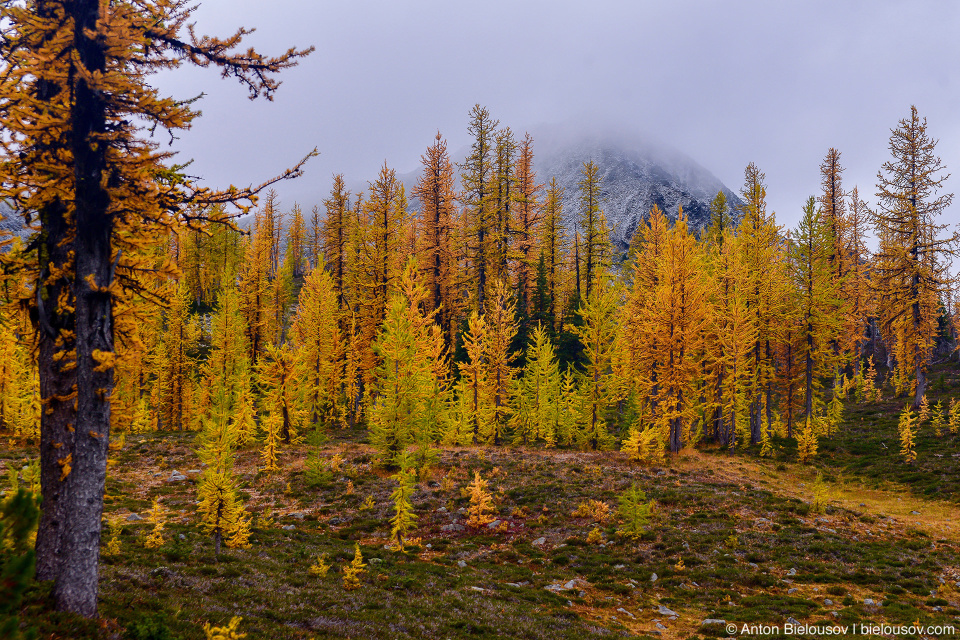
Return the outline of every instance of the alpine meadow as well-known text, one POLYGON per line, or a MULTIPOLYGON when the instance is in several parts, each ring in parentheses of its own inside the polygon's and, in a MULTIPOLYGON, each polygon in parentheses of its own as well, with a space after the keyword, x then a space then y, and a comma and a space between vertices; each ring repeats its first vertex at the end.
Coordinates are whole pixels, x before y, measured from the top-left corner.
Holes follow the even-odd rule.
MULTIPOLYGON (((591 125, 543 126, 553 113, 479 93, 458 108, 459 131, 422 136, 417 168, 381 162, 366 175, 318 175, 317 162, 353 162, 358 149, 315 143, 313 124, 270 112, 306 102, 322 128, 379 127, 360 72, 347 84, 326 86, 318 69, 392 54, 379 39, 381 15, 348 52, 318 39, 291 47, 244 26, 223 37, 201 35, 203 22, 232 9, 182 0, 4 0, 0 10, 0 639, 129 640, 384 638, 763 638, 802 637, 947 638, 960 631, 960 231, 949 170, 959 124, 925 112, 936 98, 897 90, 898 115, 878 131, 846 115, 845 129, 869 128, 880 157, 823 143, 817 159, 751 130, 737 133, 761 158, 802 155, 805 194, 778 215, 769 199, 775 191, 758 161, 737 164, 733 190, 679 151, 623 133, 597 135, 591 125), (245 186, 213 187, 179 148, 204 123, 247 151, 223 144, 217 171, 235 171, 237 156, 257 171, 274 157, 248 132, 262 125, 200 116, 206 93, 225 94, 236 87, 259 106, 228 108, 300 127, 293 141, 272 143, 283 159, 245 186), (313 81, 355 113, 344 116, 302 96, 313 81)), ((447 102, 431 93, 426 61, 400 91, 381 91, 391 110, 448 121, 447 102)), ((533 105, 567 98, 531 78, 549 61, 506 37, 483 45, 484 56, 502 44, 533 105)), ((821 104, 792 122, 826 117, 833 78, 806 98, 821 104)), ((474 45, 442 40, 452 61, 464 64, 474 45)), ((678 98, 674 116, 708 117, 678 98)), ((564 4, 557 39, 577 20, 564 4)), ((738 89, 694 100, 718 106, 738 89)), ((443 70, 441 48, 428 61, 443 70)))

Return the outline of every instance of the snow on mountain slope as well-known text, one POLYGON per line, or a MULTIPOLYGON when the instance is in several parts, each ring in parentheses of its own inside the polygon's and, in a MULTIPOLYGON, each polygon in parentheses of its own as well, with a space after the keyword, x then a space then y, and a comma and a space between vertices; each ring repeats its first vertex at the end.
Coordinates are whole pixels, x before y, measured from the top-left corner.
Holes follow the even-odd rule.
POLYGON ((533 130, 535 157, 534 163, 538 181, 547 183, 554 175, 564 190, 564 217, 569 229, 575 219, 577 208, 577 187, 583 164, 591 159, 599 166, 602 182, 603 210, 612 229, 611 238, 623 247, 627 246, 641 220, 645 218, 654 204, 658 205, 670 219, 676 219, 681 205, 692 228, 700 229, 710 224, 710 203, 720 190, 724 191, 732 210, 741 204, 740 199, 716 177, 689 157, 674 149, 646 140, 639 136, 607 130, 578 128, 567 125, 556 125, 533 130))

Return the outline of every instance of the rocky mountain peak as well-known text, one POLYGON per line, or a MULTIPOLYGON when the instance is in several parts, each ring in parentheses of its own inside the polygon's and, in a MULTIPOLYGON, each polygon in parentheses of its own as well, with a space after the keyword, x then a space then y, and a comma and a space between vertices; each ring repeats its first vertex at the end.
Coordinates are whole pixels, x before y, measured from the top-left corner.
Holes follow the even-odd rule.
POLYGON ((554 125, 533 131, 537 180, 545 183, 555 176, 564 190, 564 215, 568 228, 572 228, 577 210, 577 186, 584 163, 592 159, 599 167, 602 181, 603 210, 612 229, 611 239, 625 249, 640 222, 645 219, 654 204, 658 205, 670 219, 676 220, 681 205, 692 229, 702 229, 710 223, 710 203, 720 190, 724 191, 732 210, 743 204, 739 198, 709 171, 681 152, 638 135, 607 129, 588 129, 566 125, 554 125))

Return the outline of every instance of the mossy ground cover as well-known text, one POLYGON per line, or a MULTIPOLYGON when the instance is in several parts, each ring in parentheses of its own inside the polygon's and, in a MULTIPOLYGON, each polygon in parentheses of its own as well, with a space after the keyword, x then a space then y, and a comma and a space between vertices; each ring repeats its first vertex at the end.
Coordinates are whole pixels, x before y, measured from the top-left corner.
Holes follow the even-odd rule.
MULTIPOLYGON (((203 622, 223 623, 238 615, 249 638, 574 638, 641 636, 672 638, 727 636, 720 627, 700 627, 706 617, 742 624, 783 624, 790 618, 809 624, 960 624, 960 536, 949 526, 955 514, 956 437, 920 432, 917 466, 903 465, 894 449, 899 401, 850 408, 842 433, 823 443, 815 468, 791 464, 789 449, 772 461, 708 450, 690 451, 660 468, 642 468, 615 452, 591 453, 515 448, 443 449, 438 465, 418 483, 413 497, 420 543, 403 552, 389 547, 390 494, 396 483, 375 461, 359 430, 338 432, 324 442, 283 448, 280 474, 259 473, 257 449, 241 450, 236 465, 247 507, 255 515, 251 549, 228 549, 215 558, 212 541, 200 532, 196 515, 197 461, 193 434, 150 433, 128 437, 125 447, 115 453, 107 485, 106 514, 122 518, 121 553, 102 555, 100 621, 84 621, 47 610, 48 585, 34 586, 25 604, 23 620, 39 628, 41 638, 122 638, 156 615, 173 638, 203 638, 203 622), (619 494, 635 483, 657 504, 647 534, 636 540, 619 536, 615 515, 603 522, 573 515, 581 502, 599 499, 615 510, 619 494), (477 470, 491 483, 499 522, 476 531, 465 527, 469 499, 463 491, 477 470), (142 520, 155 497, 168 510, 164 546, 144 548, 150 526, 142 520), (367 564, 359 590, 344 590, 340 573, 352 558, 357 543, 367 564), (820 469, 832 494, 821 514, 812 504, 814 468, 820 469), (328 464, 338 454, 343 463, 317 476, 304 465, 317 451, 328 464), (307 568, 324 553, 332 567, 322 578, 307 568), (603 534, 600 543, 586 540, 595 527, 603 534), (188 479, 170 482, 174 469, 188 479)), ((0 452, 2 466, 22 464, 30 449, 8 446, 0 452)), ((946 399, 959 391, 950 379, 941 392, 946 399)))

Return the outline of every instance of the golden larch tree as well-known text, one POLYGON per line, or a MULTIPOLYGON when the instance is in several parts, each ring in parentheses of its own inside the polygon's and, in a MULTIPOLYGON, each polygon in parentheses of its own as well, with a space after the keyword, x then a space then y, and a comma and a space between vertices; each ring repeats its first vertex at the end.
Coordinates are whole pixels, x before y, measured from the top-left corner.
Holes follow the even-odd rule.
MULTIPOLYGON (((583 297, 588 299, 592 292, 594 283, 609 265, 610 257, 609 230, 605 216, 601 208, 602 198, 601 190, 602 180, 598 164, 592 161, 584 162, 581 172, 581 177, 578 183, 578 197, 577 228, 583 243, 577 243, 578 252, 577 265, 582 260, 584 265, 582 277, 583 297)), ((576 294, 581 295, 579 286, 576 294)))
POLYGON ((533 138, 527 133, 519 145, 519 151, 514 167, 515 196, 513 231, 515 237, 515 268, 517 287, 518 311, 521 335, 527 336, 527 324, 531 315, 531 291, 535 284, 534 274, 539 254, 537 244, 540 222, 543 216, 540 200, 543 185, 536 182, 536 174, 533 169, 533 138))
POLYGON ((470 150, 463 163, 458 166, 461 174, 463 209, 459 232, 466 269, 466 281, 471 290, 469 302, 470 308, 482 313, 486 299, 486 291, 494 249, 493 239, 494 231, 493 197, 495 186, 495 177, 492 159, 494 136, 500 121, 492 119, 487 109, 477 104, 471 109, 468 132, 472 139, 470 150))
POLYGON ((483 343, 483 354, 488 384, 487 390, 491 412, 488 432, 481 432, 481 436, 484 441, 494 444, 502 443, 511 412, 510 400, 513 393, 515 370, 512 364, 516 354, 511 351, 511 346, 517 331, 517 324, 515 318, 515 308, 511 293, 503 280, 496 280, 492 286, 485 316, 486 330, 483 343))
POLYGON ((453 345, 457 318, 460 305, 456 280, 457 261, 454 232, 457 195, 454 188, 454 174, 447 150, 446 142, 438 132, 434 142, 421 158, 423 168, 412 194, 420 202, 420 221, 422 246, 419 252, 422 278, 429 293, 427 300, 427 310, 435 314, 435 318, 443 333, 448 348, 453 345))
POLYGON ((402 251, 408 220, 403 186, 396 176, 395 172, 384 164, 377 179, 369 185, 369 196, 363 204, 364 223, 361 228, 360 252, 357 265, 359 290, 357 294, 361 332, 362 366, 365 383, 369 383, 379 362, 371 346, 380 329, 385 318, 387 304, 407 258, 402 251))
MULTIPOLYGON (((350 194, 345 185, 343 174, 335 174, 333 178, 333 184, 329 196, 323 203, 327 214, 319 228, 319 240, 313 241, 320 246, 315 249, 314 266, 318 265, 321 258, 332 276, 338 294, 339 304, 343 307, 346 297, 346 287, 348 279, 350 251, 351 223, 354 219, 351 215, 349 202, 350 194)), ((314 236, 317 236, 317 222, 314 222, 314 236)))
POLYGON ((608 427, 606 414, 609 408, 616 400, 620 391, 620 382, 614 374, 612 366, 614 359, 615 336, 617 329, 617 310, 619 303, 617 291, 604 274, 579 309, 584 325, 572 328, 583 344, 586 363, 585 370, 581 376, 581 420, 582 427, 577 439, 582 448, 598 450, 609 448, 613 441, 608 427))
POLYGON ((912 382, 914 389, 914 408, 918 408, 927 386, 926 373, 932 348, 941 296, 947 289, 951 279, 947 269, 960 237, 960 232, 944 233, 948 225, 938 222, 938 218, 952 202, 954 194, 942 192, 946 178, 942 162, 934 153, 937 142, 927 134, 927 120, 919 117, 916 107, 912 105, 910 117, 901 120, 891 132, 889 147, 892 157, 878 173, 877 193, 878 207, 873 216, 874 229, 879 241, 873 274, 878 303, 878 311, 885 340, 892 343, 898 356, 896 365, 912 382))
POLYGON ((345 347, 338 321, 339 310, 334 280, 321 263, 308 274, 301 290, 296 313, 290 331, 297 378, 300 382, 304 406, 309 423, 317 428, 327 425, 339 425, 345 423, 345 414, 342 397, 344 352, 345 347))
POLYGON ((745 182, 740 194, 744 202, 741 212, 742 216, 737 235, 737 249, 740 253, 749 282, 747 304, 752 313, 757 336, 752 347, 752 362, 750 366, 751 387, 748 394, 750 406, 750 440, 753 445, 760 442, 764 406, 768 425, 771 419, 773 390, 776 376, 774 353, 778 335, 780 310, 786 289, 786 277, 782 237, 773 214, 767 211, 765 175, 752 162, 745 168, 745 182))
POLYGON ((40 340, 40 376, 44 405, 41 422, 41 472, 44 508, 37 538, 38 578, 54 580, 53 595, 57 608, 91 616, 96 615, 98 550, 115 359, 113 311, 125 299, 143 293, 136 281, 143 269, 152 269, 137 249, 181 221, 193 224, 210 215, 202 205, 230 202, 254 195, 257 189, 231 189, 222 193, 196 187, 171 164, 172 151, 161 150, 149 131, 186 129, 196 115, 191 101, 166 97, 148 83, 152 74, 189 62, 203 66, 214 66, 243 83, 253 95, 270 97, 279 85, 273 73, 292 65, 307 52, 292 50, 275 59, 248 50, 240 54, 235 51, 248 31, 242 29, 227 39, 197 36, 190 19, 194 6, 182 1, 105 3, 97 0, 54 0, 3 5, 0 14, 6 28, 2 46, 5 72, 0 80, 0 122, 3 126, 2 195, 27 222, 37 221, 29 247, 40 255, 24 255, 23 266, 31 274, 40 340), (59 461, 70 456, 72 473, 63 477, 59 461))
POLYGON ((560 327, 557 323, 562 314, 557 313, 558 304, 562 310, 565 301, 563 296, 564 278, 563 268, 567 251, 567 244, 563 222, 563 204, 564 190, 553 176, 547 188, 543 206, 539 243, 544 262, 544 272, 549 303, 548 318, 554 323, 552 328, 559 333, 560 327))

